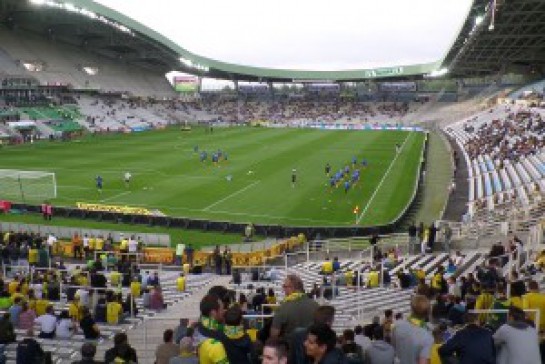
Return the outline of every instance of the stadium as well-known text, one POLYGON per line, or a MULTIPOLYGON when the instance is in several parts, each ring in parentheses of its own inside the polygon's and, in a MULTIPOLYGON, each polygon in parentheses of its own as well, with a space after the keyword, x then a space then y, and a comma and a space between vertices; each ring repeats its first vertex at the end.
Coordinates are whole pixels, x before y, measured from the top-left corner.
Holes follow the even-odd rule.
MULTIPOLYGON (((392 48, 393 62, 366 62, 359 53, 354 63, 346 63, 356 48, 366 48, 342 32, 317 40, 318 48, 336 47, 323 68, 302 38, 283 39, 284 48, 297 43, 300 64, 289 63, 289 54, 264 53, 275 41, 257 34, 259 46, 249 42, 260 16, 237 9, 239 17, 252 16, 239 35, 213 34, 225 44, 199 48, 187 40, 207 33, 161 17, 175 9, 158 1, 153 23, 136 14, 138 5, 116 0, 0 0, 0 239, 2 258, 0 287, 0 363, 68 362, 163 363, 541 363, 544 357, 545 293, 543 236, 545 176, 545 2, 534 0, 468 0, 460 19, 444 25, 449 40, 439 56, 405 57, 415 45, 399 34, 406 44, 393 45, 384 30, 376 48, 392 48), (238 57, 248 53, 263 57, 248 62, 238 57), (213 53, 228 47, 234 59, 213 53)), ((325 11, 331 31, 336 10, 304 9, 304 16, 325 11)), ((440 48, 432 33, 426 47, 440 48)), ((186 15, 197 19, 188 3, 186 15)), ((355 15, 345 11, 345 24, 355 15)))

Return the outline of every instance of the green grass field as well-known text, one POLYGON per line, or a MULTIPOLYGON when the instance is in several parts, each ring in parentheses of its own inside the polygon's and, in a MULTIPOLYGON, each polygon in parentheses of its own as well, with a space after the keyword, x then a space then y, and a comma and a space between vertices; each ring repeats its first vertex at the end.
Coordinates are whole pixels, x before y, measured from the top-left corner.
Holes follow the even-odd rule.
MULTIPOLYGON (((353 207, 359 206, 358 224, 364 226, 382 224, 394 220, 403 210, 412 196, 425 135, 421 133, 394 131, 328 131, 301 129, 273 129, 239 127, 223 129, 216 128, 213 134, 206 134, 204 129, 195 128, 189 133, 174 128, 158 131, 122 135, 88 136, 71 142, 37 143, 0 149, 0 169, 34 170, 55 172, 58 186, 58 197, 52 201, 55 205, 74 206, 77 201, 158 209, 167 215, 230 221, 306 226, 348 226, 356 223, 353 207), (350 163, 354 155, 368 160, 369 166, 363 170, 360 184, 346 193, 341 188, 330 191, 324 171, 325 164, 329 161, 334 171, 350 163), (228 161, 214 167, 209 161, 202 164, 193 149, 196 145, 209 152, 219 148, 228 153, 228 161), (99 174, 104 178, 104 190, 100 194, 95 187, 95 177, 99 174), (127 170, 133 175, 130 187, 125 188, 122 177, 127 170), (298 181, 294 189, 291 185, 291 169, 296 168, 298 181), (401 153, 394 152, 396 143, 402 145, 401 153)), ((0 189, 0 198, 21 201, 20 194, 6 196, 6 189, 0 189)))

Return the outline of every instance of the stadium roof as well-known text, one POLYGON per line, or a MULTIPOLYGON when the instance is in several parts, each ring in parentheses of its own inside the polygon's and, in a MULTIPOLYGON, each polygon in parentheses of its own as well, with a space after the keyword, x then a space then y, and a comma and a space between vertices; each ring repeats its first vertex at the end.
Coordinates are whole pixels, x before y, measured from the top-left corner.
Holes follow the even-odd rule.
POLYGON ((511 71, 543 71, 545 63, 545 0, 475 0, 461 32, 442 63, 442 67, 448 68, 449 72, 452 76, 463 76, 496 74, 511 71))
POLYGON ((433 63, 372 69, 337 71, 305 71, 274 69, 237 65, 210 59, 191 53, 166 37, 121 13, 89 0, 72 0, 68 2, 57 0, 0 0, 0 14, 4 23, 11 28, 21 28, 76 45, 108 57, 119 59, 164 73, 174 70, 215 78, 235 80, 288 82, 301 80, 316 81, 355 81, 369 79, 414 79, 441 69, 456 77, 497 73, 515 66, 541 67, 545 59, 545 0, 474 0, 471 10, 458 36, 444 59, 433 63), (489 30, 491 23, 494 30, 489 30))

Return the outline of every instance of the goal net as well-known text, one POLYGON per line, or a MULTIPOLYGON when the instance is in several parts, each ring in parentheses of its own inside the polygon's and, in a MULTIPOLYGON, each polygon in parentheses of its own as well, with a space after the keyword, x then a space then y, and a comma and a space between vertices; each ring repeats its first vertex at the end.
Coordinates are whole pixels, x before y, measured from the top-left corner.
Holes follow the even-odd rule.
POLYGON ((8 199, 26 201, 34 201, 50 199, 57 197, 57 190, 55 173, 39 171, 26 171, 18 170, 0 169, 0 199, 8 199))

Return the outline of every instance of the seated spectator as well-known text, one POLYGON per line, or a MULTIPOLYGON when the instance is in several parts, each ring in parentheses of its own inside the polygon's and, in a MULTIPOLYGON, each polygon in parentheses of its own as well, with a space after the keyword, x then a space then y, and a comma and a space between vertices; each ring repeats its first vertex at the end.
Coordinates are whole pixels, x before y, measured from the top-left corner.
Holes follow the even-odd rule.
POLYGON ((20 313, 22 312, 22 304, 21 306, 22 301, 20 297, 16 297, 14 300, 14 303, 9 309, 11 323, 12 323, 14 327, 18 327, 20 313))
POLYGON ((173 342, 173 338, 174 334, 172 329, 166 329, 163 334, 163 343, 158 346, 155 353, 156 359, 155 364, 169 364, 170 359, 176 357, 180 352, 179 346, 173 342))
POLYGON ((46 358, 46 354, 38 342, 32 338, 33 334, 32 330, 29 330, 26 337, 17 345, 16 354, 16 364, 29 364, 44 363, 46 358))
POLYGON ((384 332, 381 327, 375 327, 372 336, 373 340, 370 346, 367 350, 365 355, 367 364, 394 364, 395 352, 393 346, 385 340, 384 336, 384 332))
POLYGON ((169 362, 169 364, 198 364, 199 360, 196 355, 195 350, 193 346, 191 338, 185 336, 180 343, 180 352, 179 356, 172 357, 169 362))
POLYGON ((46 338, 51 339, 55 337, 56 324, 57 320, 54 314, 53 306, 47 306, 45 314, 42 315, 36 318, 34 321, 40 325, 40 329, 39 338, 46 338))
POLYGON ((152 291, 150 295, 150 309, 154 310, 158 310, 158 311, 163 309, 166 308, 166 307, 160 286, 157 286, 152 289, 152 291))
POLYGON ((34 310, 30 309, 28 303, 24 302, 22 305, 22 311, 19 316, 18 328, 24 330, 31 330, 33 327, 36 316, 34 310))
POLYGON ((129 344, 127 335, 124 333, 117 333, 114 337, 114 347, 106 351, 105 356, 105 363, 120 362, 128 362, 137 363, 138 361, 136 352, 129 344))
POLYGON ((67 310, 63 310, 57 322, 56 327, 55 336, 60 339, 66 339, 70 338, 73 334, 75 329, 73 321, 70 317, 67 310))
POLYGON ((11 313, 7 312, 6 313, 5 312, 0 320, 0 344, 7 344, 13 342, 15 342, 16 338, 16 337, 13 325, 10 319, 10 314, 11 313))
POLYGON ((142 305, 145 309, 149 309, 150 307, 150 294, 149 289, 145 288, 142 293, 142 305))
POLYGON ((85 307, 83 310, 83 317, 80 323, 80 327, 84 334, 85 339, 92 340, 100 338, 100 331, 97 325, 91 315, 89 309, 85 307))
POLYGON ((92 343, 84 343, 81 348, 81 355, 82 359, 79 361, 73 362, 73 364, 101 364, 104 362, 96 361, 94 358, 96 354, 96 345, 92 343))

